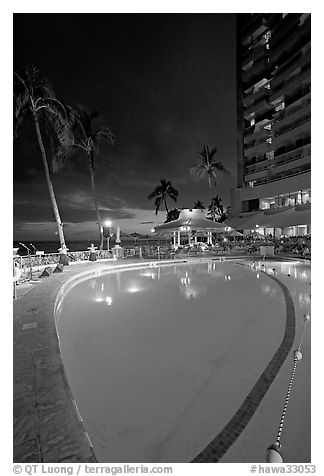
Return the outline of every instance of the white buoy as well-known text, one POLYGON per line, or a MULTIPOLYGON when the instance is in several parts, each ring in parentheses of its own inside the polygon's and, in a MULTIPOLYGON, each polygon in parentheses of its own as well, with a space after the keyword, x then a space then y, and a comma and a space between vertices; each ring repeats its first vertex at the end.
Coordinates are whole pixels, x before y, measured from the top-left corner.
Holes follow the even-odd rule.
POLYGON ((278 445, 274 444, 267 448, 266 453, 266 462, 269 463, 284 463, 282 455, 280 454, 278 445))
POLYGON ((310 319, 310 315, 308 314, 307 313, 304 317, 305 321, 309 321, 310 319))

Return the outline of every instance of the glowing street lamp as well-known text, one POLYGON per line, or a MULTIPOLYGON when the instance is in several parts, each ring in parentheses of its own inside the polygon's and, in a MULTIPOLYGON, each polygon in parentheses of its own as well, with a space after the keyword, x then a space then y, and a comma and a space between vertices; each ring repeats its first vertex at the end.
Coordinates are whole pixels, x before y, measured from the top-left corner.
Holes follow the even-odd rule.
POLYGON ((103 228, 103 232, 104 236, 107 240, 107 248, 108 252, 110 251, 109 244, 110 239, 114 234, 114 229, 110 220, 106 220, 108 221, 105 221, 105 225, 103 228))

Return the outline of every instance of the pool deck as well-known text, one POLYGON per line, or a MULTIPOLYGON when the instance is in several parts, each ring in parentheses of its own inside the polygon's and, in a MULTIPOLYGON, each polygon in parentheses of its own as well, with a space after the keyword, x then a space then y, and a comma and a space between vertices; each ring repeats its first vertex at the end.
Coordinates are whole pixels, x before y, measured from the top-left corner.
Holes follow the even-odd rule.
MULTIPOLYGON (((94 263, 86 262, 73 266, 65 266, 63 272, 42 278, 31 284, 24 284, 17 286, 17 297, 13 303, 13 320, 14 366, 13 374, 14 418, 14 451, 13 456, 14 462, 54 462, 58 463, 89 462, 96 462, 95 455, 89 438, 85 430, 67 381, 61 357, 54 316, 54 309, 57 296, 64 283, 80 273, 90 273, 96 270, 111 268, 117 265, 144 264, 141 260, 127 259, 120 261, 98 262, 94 263)), ((280 285, 286 298, 287 316, 286 330, 282 343, 278 342, 278 351, 265 371, 265 377, 252 390, 255 394, 247 396, 237 414, 232 418, 239 418, 244 428, 242 416, 247 416, 246 425, 267 390, 264 384, 270 386, 292 346, 295 336, 295 323, 292 303, 289 292, 285 285, 280 285)), ((192 462, 217 462, 224 453, 222 449, 231 446, 237 437, 234 426, 233 433, 226 428, 192 462)))

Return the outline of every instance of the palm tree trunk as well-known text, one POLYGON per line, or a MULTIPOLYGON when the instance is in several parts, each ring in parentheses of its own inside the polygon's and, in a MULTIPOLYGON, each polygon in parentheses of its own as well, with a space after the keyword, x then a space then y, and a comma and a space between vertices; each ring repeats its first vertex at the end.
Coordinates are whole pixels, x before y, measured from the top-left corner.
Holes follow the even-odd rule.
POLYGON ((169 213, 166 201, 166 199, 164 199, 164 202, 167 214, 169 213))
POLYGON ((66 247, 63 230, 63 225, 60 216, 58 206, 57 204, 53 186, 51 179, 47 160, 46 153, 40 129, 38 118, 36 111, 32 109, 32 112, 34 120, 36 132, 44 166, 46 179, 48 187, 50 197, 54 213, 55 218, 57 225, 58 232, 61 248, 65 248, 66 247))
POLYGON ((91 156, 90 152, 88 155, 90 172, 91 185, 93 200, 95 206, 99 231, 99 235, 100 243, 99 249, 102 250, 103 248, 103 231, 99 209, 96 197, 95 189, 94 172, 92 165, 91 156))

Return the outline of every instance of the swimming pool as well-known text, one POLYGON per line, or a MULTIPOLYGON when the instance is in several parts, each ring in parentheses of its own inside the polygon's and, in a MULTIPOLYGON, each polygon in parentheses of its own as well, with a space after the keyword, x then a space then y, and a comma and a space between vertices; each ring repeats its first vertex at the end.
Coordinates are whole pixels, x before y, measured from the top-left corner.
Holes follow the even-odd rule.
MULTIPOLYGON (((57 325, 62 356, 69 384, 100 462, 189 462, 220 432, 242 404, 280 345, 286 324, 285 298, 279 285, 269 274, 281 275, 297 293, 295 301, 297 323, 311 303, 298 301, 297 292, 309 293, 309 267, 303 264, 286 263, 293 272, 286 273, 285 263, 265 262, 267 275, 263 270, 262 262, 246 263, 208 261, 204 262, 155 266, 123 271, 117 270, 85 280, 69 290, 63 298, 57 314, 57 325)), ((239 440, 253 427, 252 441, 244 443, 245 452, 236 441, 224 458, 234 462, 263 461, 265 448, 272 443, 276 429, 275 419, 279 421, 290 367, 283 365, 280 385, 272 384, 271 389, 272 397, 264 400, 239 440)), ((294 439, 300 437, 304 453, 310 450, 304 441, 309 437, 309 423, 304 417, 298 428, 294 427, 294 439)), ((292 403, 296 415, 303 409, 303 416, 307 415, 309 403, 304 394, 292 403)), ((301 449, 295 445, 292 449, 300 458, 301 449)), ((304 387, 306 375, 300 381, 304 387)))

